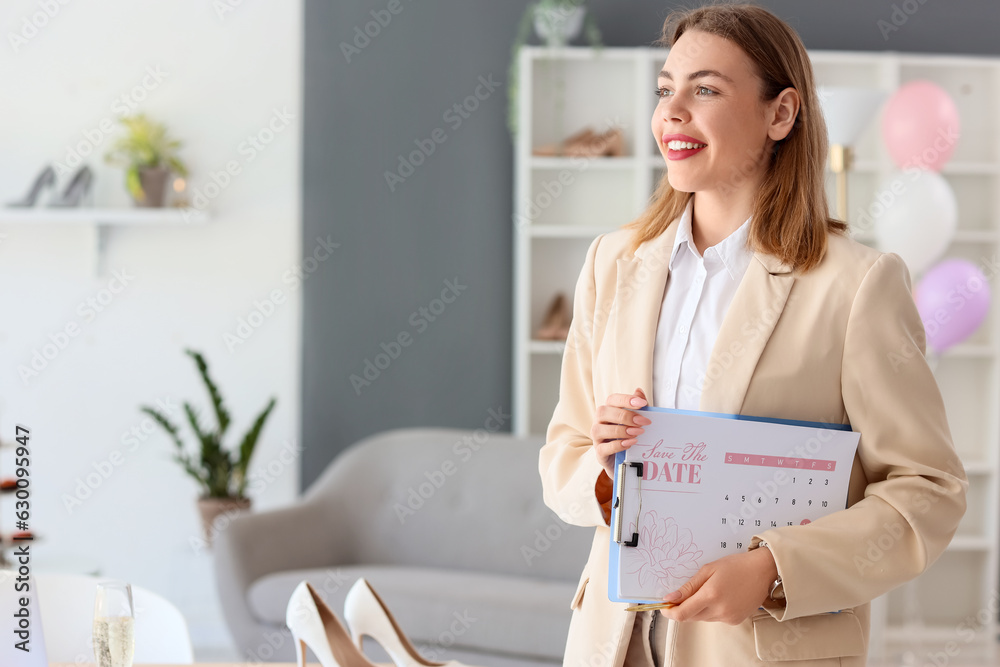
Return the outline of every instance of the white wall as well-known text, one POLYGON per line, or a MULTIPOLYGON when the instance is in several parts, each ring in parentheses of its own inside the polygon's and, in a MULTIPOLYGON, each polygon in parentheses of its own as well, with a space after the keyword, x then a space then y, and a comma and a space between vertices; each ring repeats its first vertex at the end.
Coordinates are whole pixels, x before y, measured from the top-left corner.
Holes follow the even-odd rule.
MULTIPOLYGON (((197 647, 228 645, 211 575, 211 554, 191 544, 199 534, 195 485, 170 458, 172 445, 158 430, 135 447, 123 436, 143 423, 139 403, 191 400, 210 419, 210 405, 184 346, 204 351, 233 418, 229 441, 234 444, 272 394, 279 400, 263 434, 251 471, 276 473, 253 497, 258 510, 292 501, 298 486, 297 464, 280 453, 298 443, 300 326, 299 292, 282 277, 314 249, 315 240, 299 244, 299 194, 301 66, 301 7, 295 2, 255 3, 238 0, 176 0, 172 2, 7 0, 0 7, 0 203, 20 197, 43 164, 61 162, 80 142, 97 144, 87 161, 98 171, 94 206, 129 206, 120 169, 102 163, 110 139, 95 133, 104 119, 118 120, 123 94, 146 98, 139 105, 186 142, 182 154, 192 170, 189 186, 200 189, 233 159, 242 169, 209 205, 212 218, 206 226, 116 227, 109 236, 106 265, 133 277, 96 317, 78 309, 83 300, 99 297, 111 278, 90 273, 92 231, 73 225, 0 224, 0 440, 12 440, 15 422, 32 428, 32 527, 45 538, 35 545, 36 569, 97 565, 103 573, 161 592, 184 611, 197 647), (222 337, 275 289, 286 298, 245 343, 230 351, 222 337), (23 381, 17 370, 70 322, 81 329, 37 376, 23 381), (255 156, 241 142, 267 128, 277 110, 293 119, 255 156), (100 468, 112 471, 71 511, 65 503, 100 468), (33 32, 25 20, 43 25, 33 32)), ((13 507, 0 503, 0 525, 9 530, 13 507)))

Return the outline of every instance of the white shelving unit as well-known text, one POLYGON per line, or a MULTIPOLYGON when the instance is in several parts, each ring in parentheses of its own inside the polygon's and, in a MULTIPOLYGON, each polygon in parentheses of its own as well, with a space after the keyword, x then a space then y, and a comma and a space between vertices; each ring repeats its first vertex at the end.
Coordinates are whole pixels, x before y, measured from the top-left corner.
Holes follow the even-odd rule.
MULTIPOLYGON (((514 387, 513 392, 514 432, 544 434, 557 400, 563 342, 532 339, 557 291, 571 297, 590 242, 598 235, 618 228, 642 212, 666 166, 650 130, 657 74, 668 50, 647 48, 525 47, 520 54, 519 134, 515 148, 514 387), (556 142, 588 125, 601 132, 614 124, 623 127, 628 156, 617 158, 532 157, 532 147, 556 142)), ((994 306, 982 327, 966 342, 947 351, 934 370, 945 401, 954 440, 970 480, 968 510, 948 551, 908 588, 901 587, 873 602, 871 658, 890 658, 912 650, 919 665, 939 650, 960 661, 995 657, 997 633, 998 510, 998 452, 1000 440, 1000 307, 994 306), (910 612, 916 600, 921 618, 915 623, 910 612)), ((914 79, 930 79, 946 89, 959 107, 963 128, 952 158, 942 172, 956 193, 959 205, 959 229, 945 256, 973 260, 991 280, 1000 237, 1000 58, 872 52, 810 51, 818 85, 872 86, 889 92, 914 79)), ((855 163, 849 177, 849 220, 857 241, 874 243, 865 212, 881 183, 896 170, 880 139, 880 124, 874 119, 855 148, 855 163)), ((828 199, 836 202, 833 175, 828 172, 828 199)))
POLYGON ((117 226, 180 225, 200 225, 208 222, 209 216, 205 211, 169 207, 155 208, 90 208, 86 207, 58 208, 0 208, 0 227, 7 225, 58 225, 85 226, 91 230, 91 264, 93 276, 104 275, 104 257, 111 230, 117 226))

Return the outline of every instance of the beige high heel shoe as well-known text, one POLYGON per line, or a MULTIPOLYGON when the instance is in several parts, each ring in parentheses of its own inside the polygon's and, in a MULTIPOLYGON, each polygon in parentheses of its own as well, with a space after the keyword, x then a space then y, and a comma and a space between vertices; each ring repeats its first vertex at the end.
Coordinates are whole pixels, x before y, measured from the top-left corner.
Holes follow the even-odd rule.
POLYGON ((596 132, 588 126, 559 142, 536 146, 532 151, 532 155, 550 157, 622 157, 626 154, 623 131, 618 127, 612 127, 602 133, 596 132))
POLYGON ((549 306, 545 318, 535 334, 535 340, 567 340, 572 317, 570 302, 562 292, 556 294, 549 306))
POLYGON ((394 617, 374 590, 364 578, 359 578, 349 591, 345 601, 345 619, 357 648, 361 650, 364 636, 368 636, 375 640, 390 656, 397 667, 473 667, 453 660, 446 662, 430 661, 421 656, 399 627, 394 617))
POLYGON ((289 601, 286 611, 286 624, 291 632, 296 652, 296 666, 306 667, 306 646, 310 648, 323 667, 375 667, 354 644, 350 636, 333 613, 308 582, 302 581, 296 588, 289 601))

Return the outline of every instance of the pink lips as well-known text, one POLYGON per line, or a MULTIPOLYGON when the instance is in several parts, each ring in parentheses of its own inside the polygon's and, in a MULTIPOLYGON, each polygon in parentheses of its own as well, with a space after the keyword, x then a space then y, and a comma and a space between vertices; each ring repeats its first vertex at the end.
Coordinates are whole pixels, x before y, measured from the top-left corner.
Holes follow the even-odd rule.
MULTIPOLYGON (((696 154, 708 146, 704 146, 699 148, 677 150, 667 149, 667 156, 669 160, 683 160, 696 154)), ((680 141, 694 143, 707 143, 684 134, 665 134, 660 138, 665 146, 671 141, 680 141)))
POLYGON ((692 156, 708 147, 704 146, 705 147, 691 149, 673 150, 668 148, 667 153, 668 160, 682 160, 692 156))

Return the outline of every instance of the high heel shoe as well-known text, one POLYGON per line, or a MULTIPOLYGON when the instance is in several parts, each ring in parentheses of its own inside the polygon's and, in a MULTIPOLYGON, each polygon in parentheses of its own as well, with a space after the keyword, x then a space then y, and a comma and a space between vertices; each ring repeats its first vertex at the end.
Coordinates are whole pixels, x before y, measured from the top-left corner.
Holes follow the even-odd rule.
POLYGON ((306 667, 306 646, 310 648, 323 667, 375 667, 353 643, 351 637, 333 613, 308 582, 302 581, 295 589, 289 601, 286 611, 286 624, 291 632, 296 653, 296 667, 306 667))
POLYGON ((346 597, 344 615, 353 640, 361 651, 364 636, 368 636, 375 640, 389 655, 397 667, 472 667, 456 661, 440 662, 427 660, 420 654, 402 631, 391 613, 365 578, 359 578, 349 591, 346 597))
POLYGON ((554 157, 558 156, 581 157, 621 157, 625 155, 624 135, 620 127, 613 127, 599 134, 588 126, 557 144, 547 144, 533 148, 532 155, 554 157))
POLYGON ((54 169, 51 165, 47 165, 37 176, 26 195, 20 200, 9 202, 7 207, 15 207, 17 208, 34 206, 43 188, 55 186, 56 176, 54 169))
POLYGON ((88 165, 84 165, 78 169, 61 195, 48 204, 51 207, 71 207, 78 206, 82 203, 89 193, 93 182, 93 173, 88 165))
POLYGON ((539 156, 552 157, 568 155, 568 151, 574 150, 577 147, 584 144, 595 136, 591 127, 588 126, 559 142, 555 144, 547 144, 535 147, 532 151, 532 155, 539 156))
POLYGON ((534 337, 539 340, 566 340, 568 334, 572 316, 570 310, 569 305, 563 293, 557 293, 550 305, 545 317, 534 337))

